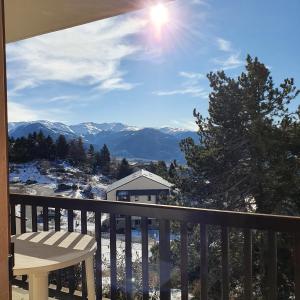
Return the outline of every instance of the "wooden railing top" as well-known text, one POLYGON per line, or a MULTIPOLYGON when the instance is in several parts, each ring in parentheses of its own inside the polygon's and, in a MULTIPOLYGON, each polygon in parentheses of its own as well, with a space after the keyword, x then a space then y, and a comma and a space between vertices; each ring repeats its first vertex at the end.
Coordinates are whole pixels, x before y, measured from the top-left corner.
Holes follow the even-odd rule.
POLYGON ((11 204, 23 204, 33 206, 43 206, 56 208, 88 211, 117 214, 152 218, 181 221, 181 222, 196 223, 230 227, 269 230, 280 232, 300 232, 300 217, 279 215, 272 215, 251 213, 195 208, 177 206, 154 204, 148 204, 125 202, 102 200, 80 199, 56 197, 35 196, 20 194, 10 194, 10 200, 11 204))

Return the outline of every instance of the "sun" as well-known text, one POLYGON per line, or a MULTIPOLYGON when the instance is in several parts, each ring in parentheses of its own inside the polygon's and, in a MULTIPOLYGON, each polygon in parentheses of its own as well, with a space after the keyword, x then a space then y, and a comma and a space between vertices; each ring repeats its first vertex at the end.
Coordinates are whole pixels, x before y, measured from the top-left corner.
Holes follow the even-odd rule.
POLYGON ((166 7, 161 2, 150 8, 150 17, 152 22, 156 27, 160 29, 166 24, 169 22, 169 13, 166 7))

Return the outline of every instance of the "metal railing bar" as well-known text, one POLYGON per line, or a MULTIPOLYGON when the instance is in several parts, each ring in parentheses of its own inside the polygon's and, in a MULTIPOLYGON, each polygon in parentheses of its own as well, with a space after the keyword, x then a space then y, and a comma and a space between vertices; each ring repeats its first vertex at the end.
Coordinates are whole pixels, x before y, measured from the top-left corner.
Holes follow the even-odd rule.
POLYGON ((226 227, 222 227, 221 232, 221 238, 222 258, 222 299, 225 300, 229 300, 229 237, 228 228, 226 227))
MULTIPOLYGON (((85 262, 82 262, 82 297, 83 299, 87 299, 87 290, 86 273, 86 269, 85 262)), ((85 210, 81 210, 81 233, 83 234, 87 234, 87 211, 85 210)))
POLYGON ((21 227, 21 233, 25 233, 26 231, 26 208, 25 204, 21 204, 20 210, 21 209, 20 215, 21 227))
POLYGON ((244 296, 245 300, 251 300, 252 298, 252 265, 253 267, 252 260, 252 232, 250 229, 246 229, 245 231, 244 229, 244 243, 243 247, 244 263, 244 296))
POLYGON ((32 230, 33 232, 37 232, 37 206, 35 205, 34 204, 31 208, 32 226, 32 230))
POLYGON ((112 300, 116 299, 117 295, 117 265, 116 256, 117 252, 116 245, 116 217, 114 214, 110 214, 110 267, 111 287, 111 293, 110 297, 112 300))
POLYGON ((185 223, 181 223, 180 228, 180 257, 181 263, 180 261, 181 281, 181 299, 184 300, 188 300, 188 271, 187 273, 188 267, 188 254, 187 233, 187 224, 185 223))
POLYGON ((230 227, 269 230, 280 232, 295 232, 296 228, 300 228, 300 217, 273 215, 226 211, 175 206, 154 204, 148 204, 124 202, 102 200, 76 199, 64 199, 60 198, 50 197, 36 196, 16 194, 11 194, 10 199, 12 204, 21 204, 42 206, 46 205, 59 208, 80 210, 89 208, 89 211, 99 211, 106 213, 125 215, 132 215, 144 217, 171 220, 175 220, 184 222, 197 223, 230 227))
POLYGON ((295 279, 295 300, 300 300, 300 232, 298 232, 295 234, 295 238, 294 257, 294 261, 295 279))
POLYGON ((170 254, 170 222, 167 220, 160 220, 159 223, 159 257, 160 279, 160 299, 162 299, 167 300, 171 298, 171 286, 170 275, 171 271, 170 254))
POLYGON ((130 216, 125 216, 125 264, 126 292, 126 299, 129 300, 132 298, 132 241, 131 224, 131 220, 132 220, 130 216))
POLYGON ((95 258, 96 272, 96 299, 98 300, 102 300, 102 257, 101 238, 101 213, 96 211, 95 216, 95 236, 97 244, 97 249, 95 258))
POLYGON ((201 279, 200 277, 201 283, 201 300, 208 300, 208 246, 207 229, 206 224, 201 223, 200 226, 200 265, 201 279))
POLYGON ((277 239, 276 232, 272 231, 268 231, 268 267, 267 271, 268 279, 268 299, 271 300, 277 299, 277 239))

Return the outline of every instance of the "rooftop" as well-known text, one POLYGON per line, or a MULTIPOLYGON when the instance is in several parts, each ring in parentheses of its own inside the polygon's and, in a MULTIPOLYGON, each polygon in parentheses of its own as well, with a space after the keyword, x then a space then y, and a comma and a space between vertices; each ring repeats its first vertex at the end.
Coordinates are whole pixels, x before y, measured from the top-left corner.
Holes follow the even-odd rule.
POLYGON ((109 192, 118 188, 119 187, 124 185, 138 178, 143 177, 147 178, 165 186, 169 188, 170 188, 174 185, 161 177, 155 174, 150 172, 143 169, 140 170, 115 182, 112 184, 107 188, 107 192, 109 192))

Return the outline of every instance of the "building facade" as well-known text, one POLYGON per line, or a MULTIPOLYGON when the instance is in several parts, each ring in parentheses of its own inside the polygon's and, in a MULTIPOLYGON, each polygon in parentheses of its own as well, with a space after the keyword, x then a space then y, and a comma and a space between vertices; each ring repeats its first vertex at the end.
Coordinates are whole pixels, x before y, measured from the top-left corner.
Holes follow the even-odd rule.
POLYGON ((142 169, 120 180, 115 182, 108 187, 107 192, 107 200, 118 201, 125 201, 143 203, 149 203, 154 204, 158 203, 161 196, 165 196, 169 195, 173 185, 169 182, 157 175, 142 169))

